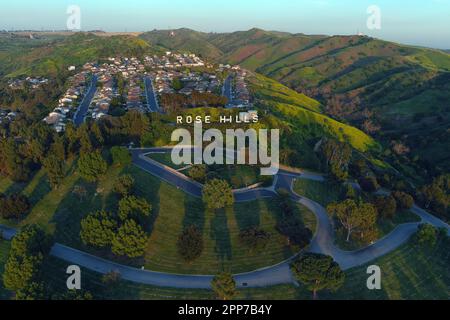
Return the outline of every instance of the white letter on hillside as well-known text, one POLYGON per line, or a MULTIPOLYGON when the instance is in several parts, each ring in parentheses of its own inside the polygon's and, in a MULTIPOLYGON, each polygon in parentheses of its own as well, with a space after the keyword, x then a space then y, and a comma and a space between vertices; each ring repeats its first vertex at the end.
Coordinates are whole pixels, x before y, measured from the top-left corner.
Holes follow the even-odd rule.
POLYGON ((261 175, 276 175, 279 170, 279 129, 271 129, 271 145, 270 147, 271 155, 269 158, 268 153, 269 150, 267 141, 268 139, 268 129, 259 129, 259 160, 262 165, 267 165, 271 164, 269 168, 261 168, 261 175))
POLYGON ((81 288, 81 271, 79 266, 75 265, 71 265, 67 267, 66 272, 66 273, 71 275, 67 278, 66 285, 69 290, 80 290, 81 288))
POLYGON ((367 267, 367 274, 368 274, 372 275, 368 278, 367 283, 367 288, 370 290, 381 290, 381 270, 379 266, 374 265, 367 267))

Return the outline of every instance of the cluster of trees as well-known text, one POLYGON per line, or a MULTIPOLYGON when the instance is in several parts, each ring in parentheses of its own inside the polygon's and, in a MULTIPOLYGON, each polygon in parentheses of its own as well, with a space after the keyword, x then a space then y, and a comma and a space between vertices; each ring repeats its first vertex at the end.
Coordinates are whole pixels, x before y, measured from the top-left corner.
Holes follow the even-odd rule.
POLYGON ((434 179, 432 183, 423 187, 420 191, 420 199, 421 201, 427 209, 429 208, 435 212, 441 217, 447 221, 450 221, 450 174, 446 174, 438 177, 434 179))
POLYGON ((285 236, 289 244, 297 246, 300 248, 304 248, 310 244, 313 234, 309 228, 305 227, 301 220, 298 218, 299 216, 296 212, 297 208, 287 192, 283 190, 279 190, 278 204, 281 210, 281 213, 277 220, 276 228, 281 234, 285 236))
POLYGON ((228 103, 228 99, 226 97, 217 95, 212 93, 201 93, 194 90, 191 95, 187 96, 182 94, 161 94, 161 103, 164 107, 165 111, 170 113, 179 111, 184 108, 209 107, 224 107, 228 103))
POLYGON ((7 219, 14 219, 18 220, 23 218, 30 210, 30 204, 28 199, 26 196, 19 194, 15 194, 7 196, 0 194, 0 217, 7 219))
POLYGON ((211 286, 214 292, 219 299, 224 300, 232 300, 239 293, 236 289, 236 283, 232 275, 226 272, 222 272, 214 277, 211 282, 211 286))
POLYGON ((351 237, 368 242, 375 240, 377 236, 376 221, 377 223, 378 213, 376 208, 373 204, 356 201, 352 199, 348 199, 344 201, 328 205, 327 212, 338 221, 340 226, 344 228, 346 232, 346 241, 350 243, 351 237))
POLYGON ((117 213, 113 213, 104 211, 98 211, 90 214, 81 221, 81 227, 80 236, 84 244, 98 248, 110 248, 115 255, 136 258, 144 254, 147 242, 147 235, 144 228, 151 213, 152 206, 144 199, 128 194, 131 193, 133 180, 128 176, 121 176, 116 182, 114 188, 122 197, 118 204, 118 209, 117 213))
POLYGON ((12 239, 9 255, 5 265, 5 269, 3 275, 3 283, 6 288, 16 293, 16 298, 20 300, 39 299, 44 299, 46 294, 45 285, 42 280, 42 266, 45 258, 49 253, 52 243, 51 238, 40 228, 34 225, 23 227, 23 229, 12 239))

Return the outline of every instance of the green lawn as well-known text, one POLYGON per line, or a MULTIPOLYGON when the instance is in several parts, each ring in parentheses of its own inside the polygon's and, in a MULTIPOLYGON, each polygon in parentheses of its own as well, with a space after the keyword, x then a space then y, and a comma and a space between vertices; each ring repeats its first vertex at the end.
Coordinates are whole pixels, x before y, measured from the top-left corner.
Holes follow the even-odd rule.
POLYGON ((264 183, 264 186, 269 186, 274 179, 265 180, 260 174, 260 169, 258 166, 244 165, 222 165, 218 166, 210 166, 208 174, 213 177, 221 179, 227 181, 231 185, 233 189, 239 189, 247 187, 254 185, 258 183, 264 183))
MULTIPOLYGON (((349 300, 353 299, 374 300, 383 300, 392 299, 396 300, 419 299, 449 299, 450 274, 448 268, 450 261, 450 240, 442 241, 432 249, 424 249, 416 247, 413 243, 406 244, 389 254, 370 263, 366 266, 359 267, 346 271, 346 280, 343 287, 335 293, 319 292, 319 299, 330 299, 349 300), (368 265, 378 265, 382 272, 382 290, 369 291, 366 286, 368 265)), ((95 299, 209 299, 213 298, 212 292, 207 290, 188 290, 156 287, 138 284, 122 280, 113 288, 108 288, 101 280, 101 275, 90 270, 82 269, 82 287, 92 292, 95 299)), ((311 294, 301 285, 297 287, 290 285, 280 285, 266 288, 243 289, 239 290, 238 299, 260 300, 276 300, 311 299, 311 294)), ((58 259, 50 258, 46 264, 44 271, 45 280, 54 285, 55 290, 60 293, 66 291, 65 282, 66 278, 65 269, 68 264, 58 259)))
MULTIPOLYGON (((240 204, 216 214, 204 209, 201 200, 187 195, 182 191, 133 166, 124 169, 111 166, 106 175, 96 184, 87 183, 81 180, 75 172, 68 177, 57 191, 51 191, 42 197, 25 220, 20 223, 39 223, 55 235, 55 241, 88 251, 122 263, 127 263, 139 267, 143 265, 150 269, 161 271, 189 273, 214 273, 225 268, 237 272, 247 271, 277 263, 296 253, 286 245, 285 240, 274 228, 279 215, 278 209, 272 200, 263 200, 240 204), (135 191, 138 196, 145 197, 153 206, 152 215, 146 227, 149 234, 148 247, 144 259, 132 260, 119 259, 107 252, 94 251, 86 247, 81 243, 79 235, 81 219, 91 212, 103 209, 111 211, 117 210, 118 198, 111 190, 114 182, 120 174, 131 174, 135 180, 135 191), (190 264, 182 262, 177 251, 176 242, 184 227, 195 223, 203 231, 205 246, 203 254, 198 260, 190 264), (264 252, 249 252, 238 243, 239 231, 252 226, 259 226, 272 234, 272 239, 264 252), (85 197, 81 199, 73 193, 74 186, 83 186, 87 192, 85 197)), ((315 216, 305 208, 299 206, 298 215, 311 230, 315 230, 315 216)))
POLYGON ((320 204, 325 207, 329 204, 340 200, 343 194, 345 194, 345 189, 342 185, 334 184, 330 182, 326 181, 323 182, 303 179, 296 179, 294 185, 294 190, 298 195, 303 196, 316 202, 320 204))

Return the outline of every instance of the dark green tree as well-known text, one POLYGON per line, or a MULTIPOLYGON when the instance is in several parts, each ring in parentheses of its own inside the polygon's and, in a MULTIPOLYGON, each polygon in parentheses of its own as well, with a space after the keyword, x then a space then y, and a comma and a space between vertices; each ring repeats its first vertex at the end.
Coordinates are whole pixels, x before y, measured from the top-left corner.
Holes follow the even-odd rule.
POLYGON ((106 162, 98 151, 94 152, 81 154, 78 162, 78 166, 80 174, 86 181, 91 182, 95 182, 98 178, 106 173, 108 166, 106 162))
POLYGON ((90 214, 85 218, 81 221, 81 228, 80 235, 81 239, 85 245, 90 245, 99 248, 107 247, 110 246, 116 232, 118 225, 114 218, 111 214, 104 211, 98 211, 90 214))
POLYGON ((187 262, 191 262, 198 258, 201 254, 203 250, 203 237, 201 232, 194 224, 184 229, 181 235, 180 235, 177 243, 178 247, 178 251, 182 258, 187 262))
POLYGON ((119 229, 112 242, 112 252, 119 256, 126 256, 130 258, 135 258, 140 257, 144 255, 147 244, 147 237, 144 231, 141 226, 137 224, 134 220, 126 220, 123 224, 119 229))
POLYGON ((317 300, 317 293, 322 290, 336 291, 342 286, 345 280, 345 275, 337 263, 334 261, 332 257, 314 253, 306 253, 301 256, 291 264, 291 269, 296 279, 300 282, 305 285, 307 289, 313 292, 313 298, 317 300))

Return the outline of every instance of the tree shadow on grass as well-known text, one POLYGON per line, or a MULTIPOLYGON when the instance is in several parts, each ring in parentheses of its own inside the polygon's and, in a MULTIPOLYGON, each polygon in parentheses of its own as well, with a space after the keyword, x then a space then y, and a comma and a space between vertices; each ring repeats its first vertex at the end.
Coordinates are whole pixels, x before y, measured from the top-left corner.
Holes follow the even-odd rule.
POLYGON ((254 227, 259 227, 261 223, 260 211, 261 211, 260 205, 260 201, 251 201, 253 202, 237 203, 234 204, 234 213, 236 221, 238 225, 239 230, 242 231, 254 227))
POLYGON ((183 227, 186 228, 194 224, 200 231, 202 233, 204 232, 205 222, 205 208, 203 202, 197 199, 195 199, 185 194, 184 202, 185 214, 183 221, 183 227))
POLYGON ((73 188, 68 192, 57 208, 51 222, 55 224, 55 231, 54 235, 55 241, 63 243, 63 244, 80 246, 81 244, 79 233, 81 228, 80 223, 82 219, 92 212, 98 211, 103 209, 102 206, 101 195, 96 194, 96 185, 94 184, 84 182, 82 179, 78 179, 74 186, 80 186, 86 189, 85 196, 81 197, 73 193, 73 188))
POLYGON ((31 205, 31 207, 33 207, 50 192, 52 191, 52 189, 50 185, 48 180, 47 175, 43 175, 39 180, 38 184, 37 185, 29 196, 29 200, 31 205))
POLYGON ((223 266, 226 261, 230 261, 232 257, 232 251, 230 235, 228 227, 226 210, 220 209, 215 212, 213 217, 211 221, 211 238, 216 240, 215 251, 219 260, 220 260, 223 266))

